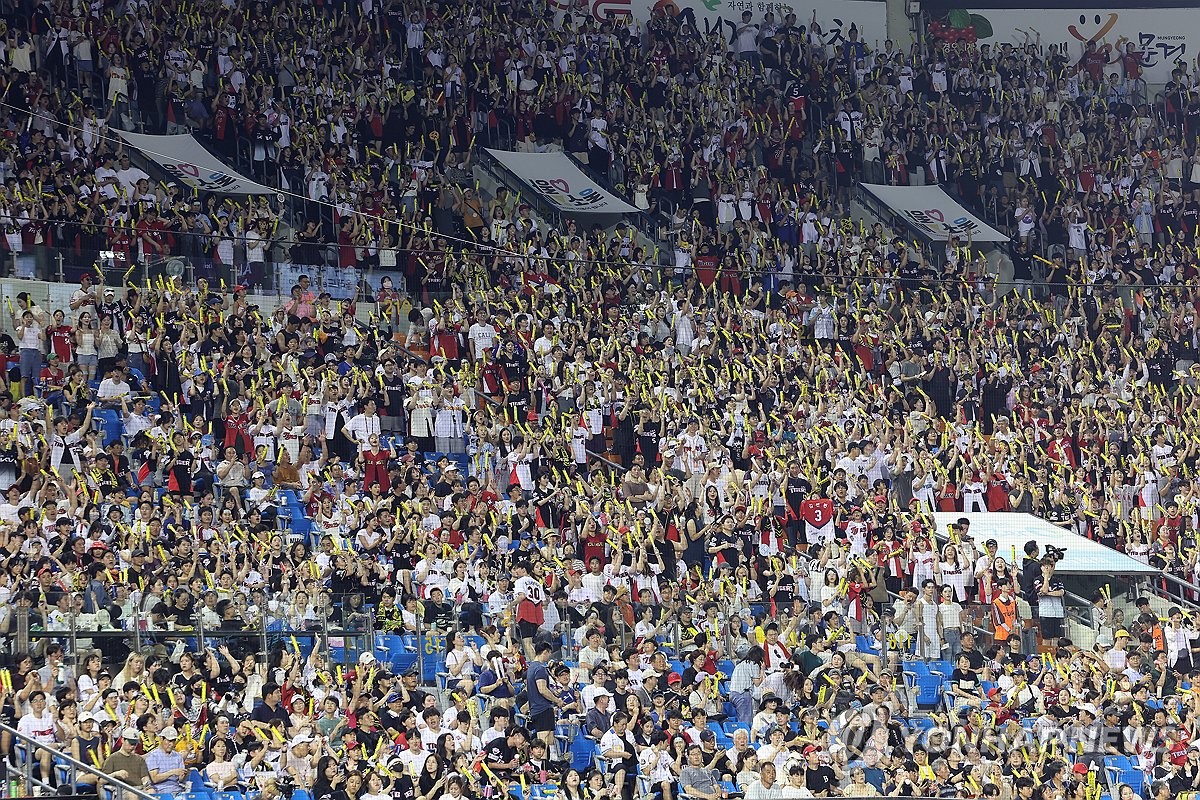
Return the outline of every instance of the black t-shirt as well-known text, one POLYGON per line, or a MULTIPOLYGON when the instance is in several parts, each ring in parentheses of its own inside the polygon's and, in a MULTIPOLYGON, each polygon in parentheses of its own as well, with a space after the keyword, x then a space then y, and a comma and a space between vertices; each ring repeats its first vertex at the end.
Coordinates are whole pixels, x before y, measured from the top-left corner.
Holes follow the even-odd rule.
POLYGON ((406 774, 402 774, 398 777, 393 779, 390 793, 393 800, 415 800, 417 795, 416 788, 410 776, 406 774))
MULTIPOLYGON (((970 663, 970 669, 972 672, 976 672, 984 666, 984 656, 976 650, 965 650, 960 653, 960 655, 966 655, 970 663)), ((954 674, 958 674, 957 669, 954 674)))
POLYGON ((979 688, 980 684, 977 674, 972 670, 964 671, 956 668, 952 674, 951 679, 955 686, 961 691, 972 695, 976 694, 979 688))
POLYGON ((406 389, 403 378, 399 373, 392 377, 385 375, 381 377, 381 390, 385 399, 383 411, 386 416, 401 416, 406 395, 406 389))
POLYGON ((815 794, 827 791, 837 786, 837 780, 832 768, 824 765, 820 765, 816 767, 807 767, 805 770, 805 784, 808 789, 815 794))
POLYGON ((724 559, 725 563, 729 563, 735 568, 740 562, 740 549, 741 541, 737 534, 736 530, 728 533, 722 530, 715 533, 715 542, 721 547, 720 554, 724 559))
POLYGON ((811 482, 804 476, 790 476, 786 477, 785 497, 788 508, 792 511, 793 517, 798 520, 797 516, 801 504, 812 492, 811 482))
POLYGON ((265 703, 261 703, 258 707, 254 709, 251 715, 251 719, 256 722, 269 723, 274 719, 278 719, 284 722, 285 728, 290 722, 290 717, 287 711, 283 707, 281 703, 273 709, 265 703))
POLYGON ((515 758, 515 751, 507 742, 506 737, 500 736, 489 743, 485 749, 484 754, 485 762, 489 765, 493 766, 497 764, 512 762, 515 758))

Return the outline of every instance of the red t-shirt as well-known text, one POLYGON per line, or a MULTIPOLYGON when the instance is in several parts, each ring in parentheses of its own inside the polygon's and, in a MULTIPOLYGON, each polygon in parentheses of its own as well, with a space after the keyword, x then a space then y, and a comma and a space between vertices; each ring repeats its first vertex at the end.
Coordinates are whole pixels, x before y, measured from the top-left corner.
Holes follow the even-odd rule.
POLYGON ((381 486, 388 487, 390 483, 388 476, 388 465, 391 455, 390 450, 382 449, 377 453, 370 450, 364 451, 361 455, 364 461, 364 476, 363 489, 367 492, 372 482, 379 482, 381 486))
POLYGON ((73 328, 66 325, 50 326, 47 331, 53 353, 58 356, 61 362, 66 363, 72 361, 73 333, 73 328))

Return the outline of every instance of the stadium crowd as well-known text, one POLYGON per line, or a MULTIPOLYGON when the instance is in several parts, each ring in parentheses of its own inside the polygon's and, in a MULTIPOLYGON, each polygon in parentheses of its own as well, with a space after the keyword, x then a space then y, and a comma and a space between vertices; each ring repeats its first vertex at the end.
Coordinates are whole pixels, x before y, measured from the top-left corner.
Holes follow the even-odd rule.
POLYGON ((120 268, 173 254, 190 259, 200 279, 131 285, 91 270, 62 307, 42 308, 27 293, 9 299, 11 390, 0 400, 0 624, 12 668, 0 674, 4 720, 47 747, 32 754, 43 776, 54 777, 52 748, 155 794, 233 790, 254 797, 427 800, 550 794, 576 800, 894 795, 1023 798, 1172 797, 1200 789, 1196 681, 1200 633, 1183 592, 1161 620, 1148 599, 1127 610, 1099 591, 1089 641, 1072 641, 1054 552, 1003 552, 964 521, 937 531, 931 511, 1029 512, 1197 584, 1196 222, 1200 221, 1197 71, 1182 65, 1160 101, 1148 103, 1133 56, 1112 64, 1031 41, 899 52, 779 8, 713 30, 689 15, 657 15, 646 27, 536 5, 127 3, 86 7, 44 1, 7 15, 0 208, 9 253, 57 246, 84 264, 111 250, 120 268), (666 264, 629 229, 550 228, 514 193, 485 200, 468 175, 482 142, 528 150, 560 147, 643 209, 674 252, 666 264), (1012 232, 1015 291, 1005 292, 972 241, 951 241, 937 263, 898 232, 848 222, 848 186, 861 178, 895 184, 937 182, 1012 232), (277 239, 278 204, 193 195, 140 170, 110 132, 141 124, 147 131, 192 130, 257 178, 302 196, 307 220, 277 239), (338 303, 303 273, 276 309, 255 306, 246 288, 272 284, 274 260, 316 269, 376 268, 405 278, 338 303), (366 615, 389 647, 332 647, 327 629, 366 615), (81 620, 96 650, 64 652, 81 620), (35 630, 31 652, 14 652, 23 614, 35 630))

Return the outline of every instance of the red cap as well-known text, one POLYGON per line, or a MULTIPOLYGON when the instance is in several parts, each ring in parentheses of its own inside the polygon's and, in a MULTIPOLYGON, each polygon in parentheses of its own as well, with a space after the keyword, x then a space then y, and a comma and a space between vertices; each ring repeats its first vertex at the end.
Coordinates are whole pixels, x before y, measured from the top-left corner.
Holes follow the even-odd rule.
POLYGON ((677 672, 672 672, 668 674, 667 679, 668 684, 674 682, 681 682, 683 677, 677 672))
POLYGON ((1076 774, 1085 775, 1088 773, 1089 769, 1088 764, 1081 762, 1077 762, 1072 768, 1072 772, 1076 774))
POLYGON ((803 754, 807 755, 814 752, 819 752, 820 748, 818 746, 810 744, 803 749, 803 754))

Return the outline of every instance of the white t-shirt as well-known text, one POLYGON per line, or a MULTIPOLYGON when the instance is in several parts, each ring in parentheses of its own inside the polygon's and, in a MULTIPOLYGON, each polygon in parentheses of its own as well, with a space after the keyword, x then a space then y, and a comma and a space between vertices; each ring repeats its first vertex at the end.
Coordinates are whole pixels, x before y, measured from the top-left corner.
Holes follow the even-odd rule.
POLYGON ((739 27, 736 38, 738 53, 757 52, 757 38, 759 31, 759 26, 752 24, 748 24, 739 27))
POLYGON ((618 735, 615 731, 610 729, 601 739, 600 752, 601 755, 614 750, 622 750, 632 753, 636 752, 635 746, 631 732, 627 731, 623 737, 618 735))
POLYGON ((18 731, 23 734, 32 738, 40 744, 52 744, 56 742, 54 717, 48 709, 43 711, 43 715, 38 717, 31 712, 22 716, 18 724, 18 731))
POLYGON ((489 323, 480 323, 476 322, 469 328, 468 337, 472 344, 475 359, 481 359, 485 352, 493 347, 497 338, 497 332, 495 327, 489 323))
POLYGON ((539 605, 543 602, 544 596, 544 590, 542 584, 535 579, 529 576, 523 576, 515 581, 514 588, 515 594, 522 594, 531 602, 539 605))

